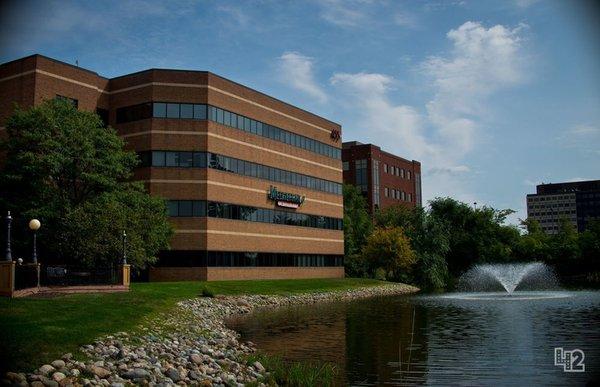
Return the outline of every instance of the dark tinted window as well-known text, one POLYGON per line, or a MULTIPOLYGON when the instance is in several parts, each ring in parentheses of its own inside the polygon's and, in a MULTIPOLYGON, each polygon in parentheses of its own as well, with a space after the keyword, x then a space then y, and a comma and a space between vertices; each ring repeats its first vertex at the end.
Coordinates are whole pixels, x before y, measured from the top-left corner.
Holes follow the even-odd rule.
POLYGON ((205 120, 207 117, 206 109, 206 105, 194 105, 194 118, 196 119, 200 119, 205 120))
POLYGON ((191 104, 181 104, 180 107, 180 117, 183 119, 189 119, 193 118, 193 105, 191 104))
POLYGON ((166 109, 167 111, 166 104, 164 103, 154 103, 153 106, 153 117, 159 118, 163 118, 166 117, 166 109))
POLYGON ((180 106, 179 104, 169 103, 167 105, 167 118, 179 118, 179 110, 180 106))

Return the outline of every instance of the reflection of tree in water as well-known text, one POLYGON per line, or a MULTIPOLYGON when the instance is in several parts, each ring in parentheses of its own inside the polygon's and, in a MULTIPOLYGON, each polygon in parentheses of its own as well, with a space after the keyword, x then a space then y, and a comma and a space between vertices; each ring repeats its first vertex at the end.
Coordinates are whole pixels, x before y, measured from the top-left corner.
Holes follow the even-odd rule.
POLYGON ((380 383, 392 380, 399 382, 403 380, 414 383, 418 380, 424 380, 426 374, 427 352, 426 330, 427 316, 425 310, 408 302, 399 302, 390 297, 378 298, 351 304, 348 311, 346 324, 347 370, 347 383, 380 383))
POLYGON ((249 339, 257 344, 261 351, 271 354, 281 355, 287 361, 312 361, 327 362, 335 364, 341 377, 345 375, 346 337, 345 321, 346 303, 325 303, 306 306, 298 306, 273 310, 234 319, 227 324, 242 334, 242 339, 249 339), (319 354, 319 358, 315 360, 315 353, 319 354))
POLYGON ((252 207, 250 207, 240 206, 240 219, 245 220, 250 220, 252 216, 252 214, 256 212, 257 209, 252 207))

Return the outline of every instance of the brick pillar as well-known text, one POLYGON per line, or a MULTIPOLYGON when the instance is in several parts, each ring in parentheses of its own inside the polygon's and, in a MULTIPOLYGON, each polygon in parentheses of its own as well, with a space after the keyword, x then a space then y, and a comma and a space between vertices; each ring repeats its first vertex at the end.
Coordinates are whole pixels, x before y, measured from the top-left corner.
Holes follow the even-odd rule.
POLYGON ((2 261, 0 264, 0 296, 14 297, 13 296, 15 289, 15 271, 16 263, 13 261, 2 261))
POLYGON ((130 283, 130 265, 128 264, 122 264, 120 267, 120 285, 126 286, 129 287, 130 283))

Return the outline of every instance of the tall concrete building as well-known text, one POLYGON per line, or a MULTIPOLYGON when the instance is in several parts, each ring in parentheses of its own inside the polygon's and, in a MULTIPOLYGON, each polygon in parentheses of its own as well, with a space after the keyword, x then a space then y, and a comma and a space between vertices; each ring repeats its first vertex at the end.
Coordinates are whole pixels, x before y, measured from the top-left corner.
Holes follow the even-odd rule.
POLYGON ((343 277, 343 220, 341 137, 340 125, 247 87, 206 71, 151 69, 109 79, 90 71, 39 55, 34 55, 0 65, 0 134, 16 103, 27 108, 55 98, 68 99, 81 110, 96 112, 126 140, 127 147, 139 154, 143 164, 135 171, 135 179, 142 181, 150 193, 168 199, 170 220, 176 229, 170 251, 161 252, 159 263, 150 270, 150 280, 201 280, 283 278, 343 277))
POLYGON ((595 180, 591 181, 571 182, 548 184, 541 184, 536 187, 536 194, 527 194, 527 208, 528 218, 533 219, 538 221, 545 232, 551 234, 557 233, 559 229, 560 221, 564 219, 570 222, 581 232, 585 230, 588 223, 594 219, 600 219, 600 180, 595 180))
POLYGON ((363 144, 356 141, 343 143, 342 155, 343 165, 343 178, 345 183, 357 186, 366 198, 371 213, 378 208, 382 209, 390 206, 400 204, 413 207, 422 205, 421 182, 421 166, 420 162, 403 158, 381 150, 378 146, 371 144, 363 144))

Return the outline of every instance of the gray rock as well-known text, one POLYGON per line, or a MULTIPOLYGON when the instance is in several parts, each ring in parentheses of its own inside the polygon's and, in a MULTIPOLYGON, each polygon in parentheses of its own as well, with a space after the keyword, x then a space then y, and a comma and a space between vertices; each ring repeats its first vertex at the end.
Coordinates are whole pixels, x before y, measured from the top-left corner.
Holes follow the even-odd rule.
POLYGON ((201 377, 200 374, 193 370, 191 370, 188 375, 190 379, 195 380, 200 380, 201 377))
POLYGON ((202 357, 198 354, 194 354, 196 353, 190 355, 190 361, 194 362, 193 363, 198 365, 203 363, 203 361, 202 357))
POLYGON ((54 381, 59 382, 66 378, 66 375, 64 373, 60 372, 55 372, 54 374, 53 372, 52 378, 54 381))
POLYGON ((51 363, 51 364, 54 368, 59 369, 65 367, 65 361, 61 360, 56 360, 51 363))
POLYGON ((66 362, 70 361, 73 357, 72 353, 67 353, 62 356, 62 360, 64 360, 66 362))
POLYGON ((44 386, 49 387, 58 387, 59 385, 57 382, 46 377, 41 377, 40 380, 43 384, 44 386))
POLYGON ((266 371, 264 367, 259 361, 255 361, 253 364, 254 368, 260 373, 264 373, 266 371))
POLYGON ((181 378, 180 374, 178 370, 174 368, 169 368, 165 373, 166 376, 170 378, 173 382, 177 383, 181 378))
POLYGON ((34 381, 30 383, 30 386, 33 387, 44 387, 44 384, 40 381, 34 381))
POLYGON ((111 371, 101 366, 95 365, 96 364, 89 366, 88 370, 101 379, 103 379, 111 375, 111 371))
POLYGON ((139 368, 135 368, 135 369, 127 371, 121 375, 123 378, 130 379, 146 379, 150 378, 151 375, 147 370, 139 368))
POLYGON ((42 366, 39 369, 39 373, 43 375, 47 375, 51 372, 55 371, 55 368, 52 366, 47 364, 42 366))
POLYGON ((22 382, 26 382, 27 379, 26 378, 25 374, 20 373, 8 372, 6 374, 6 378, 11 382, 17 384, 22 382))

